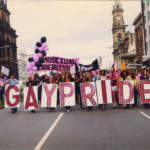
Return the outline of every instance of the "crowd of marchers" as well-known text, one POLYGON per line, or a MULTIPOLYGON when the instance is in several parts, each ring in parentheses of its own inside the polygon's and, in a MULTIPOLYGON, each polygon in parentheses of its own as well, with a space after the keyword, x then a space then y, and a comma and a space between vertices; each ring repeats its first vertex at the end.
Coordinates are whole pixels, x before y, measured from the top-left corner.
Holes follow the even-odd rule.
MULTIPOLYGON (((57 103, 58 105, 60 100, 59 93, 59 83, 62 82, 75 82, 75 85, 76 101, 79 105, 80 103, 80 107, 83 108, 81 100, 80 82, 81 83, 91 82, 95 82, 98 80, 109 80, 111 81, 111 85, 113 104, 113 108, 115 108, 120 107, 119 100, 119 81, 132 81, 134 86, 134 99, 135 103, 131 106, 136 107, 138 103, 138 95, 140 94, 139 89, 139 84, 140 80, 149 80, 150 78, 148 71, 145 69, 140 70, 137 72, 132 69, 122 70, 121 69, 117 70, 116 71, 114 67, 112 67, 109 74, 105 69, 101 69, 96 72, 95 76, 93 72, 89 72, 83 73, 80 71, 74 74, 71 74, 70 72, 63 68, 60 73, 56 72, 49 75, 47 74, 39 76, 40 75, 36 72, 33 76, 29 76, 27 82, 26 80, 26 85, 27 87, 32 86, 38 86, 38 99, 39 105, 41 102, 42 85, 46 83, 47 84, 57 84, 57 103)), ((4 107, 5 89, 6 85, 16 85, 18 84, 18 80, 16 79, 14 74, 11 75, 10 79, 6 79, 8 78, 2 73, 0 73, 0 97, 1 103, 4 107)), ((106 110, 107 108, 106 104, 102 104, 98 106, 100 107, 99 108, 103 110, 106 110)), ((123 108, 126 109, 131 107, 129 104, 123 104, 123 108)), ((150 104, 146 103, 148 104, 144 104, 142 105, 146 108, 150 108, 150 104)), ((87 111, 92 111, 93 107, 92 106, 88 107, 87 106, 87 111)), ((17 112, 17 108, 11 108, 12 112, 13 113, 17 112)), ((69 106, 65 107, 65 108, 67 112, 70 112, 70 108, 69 106)), ((55 111, 55 108, 48 108, 48 111, 53 112, 51 111, 55 111)), ((37 111, 35 110, 31 110, 31 112, 35 113, 37 111)))

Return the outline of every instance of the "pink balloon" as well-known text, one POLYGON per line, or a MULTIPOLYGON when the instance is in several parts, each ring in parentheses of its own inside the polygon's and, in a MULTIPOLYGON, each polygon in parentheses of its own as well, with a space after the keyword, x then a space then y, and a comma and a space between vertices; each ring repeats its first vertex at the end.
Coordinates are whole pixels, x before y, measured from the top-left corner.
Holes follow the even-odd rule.
POLYGON ((26 67, 30 65, 30 63, 28 61, 26 64, 26 67))
POLYGON ((49 48, 47 47, 46 46, 45 51, 49 51, 49 48))
POLYGON ((32 68, 31 64, 29 63, 26 64, 26 69, 29 70, 33 69, 32 68))
POLYGON ((33 71, 31 69, 28 73, 29 76, 32 76, 33 75, 33 71))
POLYGON ((31 70, 33 68, 31 66, 27 66, 27 70, 31 70))
POLYGON ((47 46, 47 44, 45 43, 42 44, 43 49, 45 49, 47 46))
POLYGON ((39 60, 39 59, 36 55, 34 58, 34 62, 38 62, 39 60))
POLYGON ((38 57, 41 58, 42 56, 42 54, 40 53, 38 53, 38 57))
POLYGON ((32 55, 33 59, 36 55, 34 52, 32 55))
POLYGON ((31 62, 30 65, 32 68, 35 64, 35 62, 31 62))
POLYGON ((37 71, 38 68, 35 66, 33 67, 33 71, 37 71))

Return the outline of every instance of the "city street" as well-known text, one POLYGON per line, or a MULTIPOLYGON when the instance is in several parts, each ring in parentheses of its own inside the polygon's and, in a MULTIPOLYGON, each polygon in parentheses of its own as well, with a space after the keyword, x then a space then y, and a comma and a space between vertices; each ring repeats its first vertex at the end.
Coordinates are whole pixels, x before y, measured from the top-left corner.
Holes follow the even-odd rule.
POLYGON ((79 106, 74 107, 70 113, 65 112, 63 108, 57 108, 56 112, 49 112, 45 109, 42 108, 35 113, 26 112, 21 108, 16 114, 12 114, 9 109, 0 110, 0 150, 35 150, 39 149, 44 150, 94 150, 141 150, 149 150, 150 148, 149 135, 150 137, 150 113, 149 109, 144 109, 141 105, 137 108, 133 108, 125 110, 121 108, 113 109, 110 105, 107 111, 101 111, 96 106, 92 112, 87 112, 86 109, 80 109, 79 106))

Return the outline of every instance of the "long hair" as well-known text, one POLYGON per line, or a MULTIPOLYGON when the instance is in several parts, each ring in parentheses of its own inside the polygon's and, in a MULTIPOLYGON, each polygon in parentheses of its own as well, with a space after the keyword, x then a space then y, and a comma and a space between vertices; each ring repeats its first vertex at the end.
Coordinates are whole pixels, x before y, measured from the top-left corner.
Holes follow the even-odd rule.
POLYGON ((129 74, 128 73, 128 71, 124 70, 122 71, 121 71, 120 75, 123 79, 124 81, 129 74), (123 74, 126 73, 126 75, 123 74))

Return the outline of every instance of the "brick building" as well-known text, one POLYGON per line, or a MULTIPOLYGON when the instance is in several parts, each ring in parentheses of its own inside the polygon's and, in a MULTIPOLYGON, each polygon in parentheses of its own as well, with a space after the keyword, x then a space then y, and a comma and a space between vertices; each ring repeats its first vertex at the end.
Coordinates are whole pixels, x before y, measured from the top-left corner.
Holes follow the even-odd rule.
POLYGON ((10 22, 10 13, 8 9, 7 8, 7 1, 5 0, 0 0, 0 70, 2 65, 3 66, 7 67, 10 71, 10 75, 13 74, 15 74, 16 78, 18 78, 18 71, 17 58, 17 54, 16 37, 17 39, 16 31, 11 27, 10 22))

